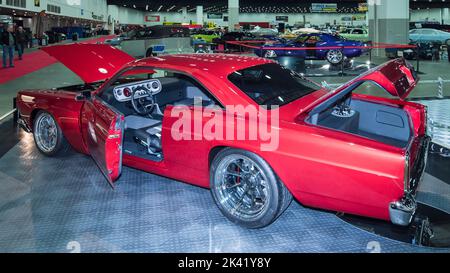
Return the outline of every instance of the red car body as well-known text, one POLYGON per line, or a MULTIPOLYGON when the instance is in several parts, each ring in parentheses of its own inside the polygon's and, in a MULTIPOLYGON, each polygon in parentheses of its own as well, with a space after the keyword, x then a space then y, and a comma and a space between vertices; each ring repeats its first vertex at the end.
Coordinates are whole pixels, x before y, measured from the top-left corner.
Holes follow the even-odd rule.
MULTIPOLYGON (((33 119, 38 111, 45 110, 53 116, 62 130, 66 139, 76 151, 92 156, 112 184, 119 177, 122 164, 140 170, 168 177, 202 187, 209 188, 211 160, 220 149, 231 147, 253 152, 265 160, 296 199, 303 205, 318 208, 386 220, 390 220, 390 206, 405 197, 405 176, 424 170, 410 170, 411 174, 405 174, 405 160, 408 153, 411 167, 421 160, 426 128, 426 107, 403 100, 417 83, 403 61, 395 60, 367 73, 332 92, 326 89, 319 90, 281 107, 279 111, 280 120, 279 127, 280 137, 278 150, 274 151, 261 151, 259 141, 206 141, 175 141, 170 135, 170 129, 176 120, 168 114, 172 106, 165 108, 162 130, 162 145, 165 159, 159 163, 124 154, 122 163, 120 153, 120 123, 123 118, 94 96, 109 80, 93 91, 91 100, 77 100, 79 93, 62 89, 54 90, 21 90, 16 99, 21 118, 28 129, 32 129, 33 119), (311 109, 358 81, 369 81, 375 82, 401 99, 390 99, 352 94, 357 99, 403 108, 409 114, 414 135, 408 148, 398 148, 366 138, 309 124, 305 120, 311 109), (94 122, 99 140, 96 145, 88 137, 88 121, 94 122), (407 88, 399 88, 396 77, 405 76, 411 81, 407 88), (390 79, 384 75, 392 75, 390 79)), ((179 55, 155 57, 135 61, 129 56, 110 46, 77 44, 43 48, 46 52, 60 60, 89 84, 107 78, 114 81, 114 75, 131 68, 145 67, 181 71, 196 79, 224 105, 255 105, 253 101, 226 78, 233 71, 271 62, 261 58, 214 54, 210 55, 179 55), (70 50, 70 56, 64 55, 70 50)))

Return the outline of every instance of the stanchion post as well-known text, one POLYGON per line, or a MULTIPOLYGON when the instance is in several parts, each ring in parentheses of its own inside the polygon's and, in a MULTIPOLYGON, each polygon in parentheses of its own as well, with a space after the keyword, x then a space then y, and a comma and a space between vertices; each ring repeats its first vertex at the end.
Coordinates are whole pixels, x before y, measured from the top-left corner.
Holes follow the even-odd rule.
POLYGON ((14 125, 17 123, 18 119, 18 114, 19 116, 18 112, 17 107, 16 97, 14 97, 13 100, 13 111, 14 109, 17 110, 13 113, 13 117, 14 125))
POLYGON ((420 71, 420 59, 419 52, 419 48, 420 47, 416 46, 416 51, 417 67, 416 72, 419 73, 420 71))
POLYGON ((341 77, 345 76, 344 75, 345 58, 344 52, 344 48, 342 45, 341 50, 341 51, 343 55, 343 59, 341 63, 341 77))

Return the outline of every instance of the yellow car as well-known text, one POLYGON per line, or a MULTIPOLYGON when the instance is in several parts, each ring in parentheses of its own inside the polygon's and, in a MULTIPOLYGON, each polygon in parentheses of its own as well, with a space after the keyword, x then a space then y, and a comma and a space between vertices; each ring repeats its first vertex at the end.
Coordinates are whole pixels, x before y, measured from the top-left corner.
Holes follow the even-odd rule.
POLYGON ((202 30, 190 36, 195 40, 202 40, 208 43, 212 43, 214 39, 219 38, 220 38, 220 36, 217 32, 213 31, 206 30, 202 30))

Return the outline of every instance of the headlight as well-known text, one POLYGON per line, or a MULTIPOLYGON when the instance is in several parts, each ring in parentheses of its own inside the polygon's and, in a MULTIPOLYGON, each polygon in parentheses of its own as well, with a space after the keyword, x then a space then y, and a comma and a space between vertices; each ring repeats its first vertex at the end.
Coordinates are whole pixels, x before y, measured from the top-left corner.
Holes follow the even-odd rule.
POLYGON ((405 156, 405 160, 404 177, 404 190, 405 194, 409 193, 410 187, 410 156, 408 151, 405 156))

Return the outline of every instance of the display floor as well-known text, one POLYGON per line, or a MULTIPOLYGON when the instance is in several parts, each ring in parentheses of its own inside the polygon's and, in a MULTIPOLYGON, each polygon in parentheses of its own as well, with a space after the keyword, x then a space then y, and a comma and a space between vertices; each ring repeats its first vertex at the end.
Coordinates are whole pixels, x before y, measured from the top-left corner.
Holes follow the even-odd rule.
MULTIPOLYGON (((1 124, 1 131, 11 131, 4 143, 9 145, 0 152, 0 252, 69 252, 75 249, 84 252, 368 252, 372 251, 391 252, 450 252, 450 249, 420 247, 376 235, 341 219, 333 213, 304 207, 295 201, 276 222, 264 229, 250 230, 236 226, 223 217, 214 203, 208 190, 125 167, 115 190, 110 187, 90 157, 68 150, 65 156, 51 159, 42 155, 36 149, 31 135, 20 131, 15 134, 10 120, 1 124)), ((432 164, 437 171, 446 176, 437 178, 429 174, 427 179, 434 179, 433 187, 426 187, 422 193, 432 205, 449 204, 450 176, 438 170, 450 163, 450 159, 432 154, 431 161, 444 165, 432 164)))
MULTIPOLYGON (((332 212, 311 209, 294 202, 274 224, 261 230, 248 230, 232 224, 219 212, 208 190, 125 167, 116 189, 112 190, 91 158, 68 150, 64 157, 54 158, 43 157, 36 149, 31 135, 18 130, 10 118, 0 122, 0 252, 69 252, 73 251, 90 252, 369 252, 373 251, 388 252, 450 252, 450 249, 421 247, 393 238, 392 234, 376 235, 382 233, 368 225, 359 225, 355 219, 345 219, 332 212)), ((20 89, 52 88, 80 83, 80 79, 61 64, 56 63, 0 85, 0 117, 12 109, 12 100, 20 89)), ((427 175, 418 195, 419 201, 450 214, 450 158, 437 154, 431 154, 427 175)), ((443 96, 450 97, 450 77, 448 73, 448 62, 421 61, 422 80, 410 96, 416 98, 437 96, 438 76, 443 79, 443 96)), ((339 85, 349 80, 354 76, 336 77, 313 77, 316 82, 325 81, 332 85, 339 85)), ((441 111, 429 113, 438 115, 450 113, 444 104, 441 111)), ((383 63, 386 59, 374 59, 374 63, 383 63)), ((365 59, 360 58, 358 62, 364 66, 365 59)), ((368 90, 369 94, 385 96, 374 92, 368 90)), ((375 222, 377 228, 381 222, 375 222)))

